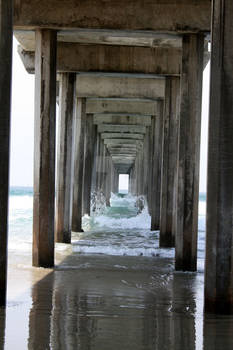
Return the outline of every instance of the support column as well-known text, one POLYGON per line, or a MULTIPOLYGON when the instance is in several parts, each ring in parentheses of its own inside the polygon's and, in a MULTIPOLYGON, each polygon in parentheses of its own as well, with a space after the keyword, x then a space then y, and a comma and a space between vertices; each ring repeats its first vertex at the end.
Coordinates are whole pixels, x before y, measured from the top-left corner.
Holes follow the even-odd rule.
POLYGON ((84 167, 84 176, 83 197, 83 215, 87 214, 88 215, 90 216, 90 211, 91 191, 92 175, 94 156, 94 142, 95 144, 94 132, 93 115, 91 114, 86 114, 86 123, 85 142, 85 146, 84 167))
POLYGON ((146 133, 144 137, 143 150, 143 154, 142 165, 141 163, 143 173, 142 174, 142 194, 143 194, 145 198, 147 203, 148 203, 148 193, 149 175, 149 152, 149 129, 148 126, 146 129, 146 133))
POLYGON ((96 151, 95 168, 95 182, 94 186, 95 192, 97 192, 99 191, 100 175, 100 164, 101 146, 101 137, 99 133, 97 131, 96 138, 96 151))
POLYGON ((177 144, 178 132, 178 102, 180 86, 179 78, 175 77, 167 77, 166 80, 165 96, 163 122, 163 140, 162 163, 162 173, 161 177, 162 181, 161 188, 161 206, 160 229, 160 247, 174 247, 175 243, 175 237, 173 229, 174 196, 175 177, 177 166, 178 142, 177 144))
POLYGON ((54 214, 55 180, 55 132, 56 128, 55 124, 56 112, 56 48, 57 36, 55 31, 47 30, 36 30, 35 72, 35 108, 34 163, 34 195, 33 218, 33 265, 43 267, 52 267, 54 264, 54 214))
POLYGON ((105 198, 105 189, 106 171, 106 148, 104 144, 104 142, 101 138, 101 146, 100 151, 101 149, 100 160, 100 174, 99 172, 100 177, 100 181, 99 188, 100 190, 104 195, 105 198))
POLYGON ((161 185, 161 165, 162 143, 162 139, 163 117, 163 102, 159 102, 158 109, 158 115, 152 118, 152 131, 154 134, 153 150, 152 155, 153 153, 152 162, 153 166, 151 170, 152 172, 152 177, 151 191, 152 195, 151 206, 151 230, 159 230, 160 226, 160 207, 161 185))
POLYGON ((118 192, 117 179, 117 173, 113 163, 112 159, 110 160, 111 164, 111 192, 115 194, 118 192))
POLYGON ((72 145, 73 137, 72 139, 73 126, 74 102, 74 92, 75 74, 67 73, 60 74, 59 110, 58 144, 57 159, 57 172, 56 195, 56 225, 55 236, 56 242, 67 243, 71 243, 71 181, 72 173, 71 175, 72 165, 72 145))
POLYGON ((182 72, 181 77, 180 125, 179 130, 179 139, 178 180, 177 211, 176 248, 176 270, 191 271, 196 271, 197 255, 198 203, 199 195, 199 173, 200 151, 201 110, 202 88, 203 60, 204 38, 202 34, 188 34, 183 36, 182 72))
POLYGON ((91 189, 91 193, 96 192, 97 186, 97 166, 98 150, 99 144, 98 139, 97 126, 95 125, 93 125, 93 135, 94 133, 93 140, 93 167, 92 172, 91 189))
POLYGON ((1 64, 0 73, 0 306, 5 306, 6 302, 7 272, 7 252, 8 230, 8 207, 9 185, 9 161, 10 151, 9 147, 10 143, 10 118, 11 96, 12 54, 12 14, 13 6, 11 1, 0 0, 0 60, 1 64))
POLYGON ((106 202, 106 206, 110 207, 111 189, 111 171, 110 156, 107 150, 106 151, 105 169, 106 176, 105 177, 105 192, 106 202))
POLYGON ((233 313, 233 252, 232 245, 233 241, 232 237, 233 217, 233 108, 233 65, 232 67, 233 57, 232 20, 233 6, 233 2, 229 0, 213 0, 212 34, 211 75, 210 92, 209 129, 207 202, 206 251, 205 286, 205 311, 226 314, 233 313))
POLYGON ((114 184, 115 192, 113 192, 118 194, 119 190, 119 174, 117 170, 115 168, 114 171, 114 184))
POLYGON ((75 130, 74 155, 74 161, 73 194, 72 217, 72 231, 77 232, 82 232, 82 201, 83 179, 84 153, 84 139, 85 133, 86 111, 86 98, 78 98, 76 102, 75 130))
POLYGON ((135 195, 135 163, 134 163, 130 171, 130 194, 135 195))

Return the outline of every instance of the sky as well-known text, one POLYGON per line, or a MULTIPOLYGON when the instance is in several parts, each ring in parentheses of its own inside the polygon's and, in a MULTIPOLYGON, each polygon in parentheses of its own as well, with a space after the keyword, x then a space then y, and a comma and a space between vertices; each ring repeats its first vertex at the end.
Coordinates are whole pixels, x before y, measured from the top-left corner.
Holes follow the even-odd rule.
MULTIPOLYGON (((10 170, 10 182, 11 186, 33 186, 33 166, 34 122, 34 75, 27 73, 17 52, 17 42, 15 38, 13 41, 13 64, 12 87, 12 107, 11 130, 11 147, 10 170)), ((210 66, 208 63, 203 75, 203 87, 202 110, 202 121, 201 144, 200 178, 200 192, 206 192, 207 144, 208 115, 209 99, 209 74, 210 66)), ((122 188, 123 190, 124 185, 122 181, 122 188)))

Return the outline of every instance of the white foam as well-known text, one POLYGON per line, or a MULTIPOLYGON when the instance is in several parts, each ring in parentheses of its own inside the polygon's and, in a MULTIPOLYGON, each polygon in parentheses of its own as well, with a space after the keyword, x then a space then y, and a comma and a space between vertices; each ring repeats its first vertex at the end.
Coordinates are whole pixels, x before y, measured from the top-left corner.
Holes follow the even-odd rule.
POLYGON ((199 201, 199 216, 205 216, 206 214, 206 201, 199 201))
MULTIPOLYGON (((140 214, 130 217, 132 215, 137 212, 135 205, 137 198, 129 194, 122 197, 112 194, 111 199, 111 205, 120 211, 115 212, 107 208, 104 214, 95 215, 91 217, 87 216, 83 216, 83 222, 84 234, 74 234, 73 239, 77 241, 73 244, 73 250, 78 253, 89 254, 126 255, 131 256, 157 256, 174 258, 174 249, 159 249, 158 244, 158 233, 151 233, 150 229, 151 223, 151 219, 146 206, 140 214), (125 215, 123 207, 127 209, 125 215)), ((33 196, 22 196, 10 196, 9 235, 9 250, 23 251, 27 252, 31 251, 32 245, 32 216, 33 196)), ((206 202, 200 200, 199 205, 199 227, 198 254, 199 258, 203 258, 205 249, 205 220, 206 202)), ((56 249, 61 252, 66 252, 70 245, 56 244, 56 249)))
POLYGON ((144 209, 141 214, 140 214, 135 217, 127 218, 113 218, 102 215, 95 218, 95 223, 97 223, 100 227, 104 228, 127 229, 141 228, 139 229, 149 229, 151 224, 151 218, 149 214, 148 213, 147 209, 144 209))
POLYGON ((18 209, 18 210, 22 211, 27 209, 32 210, 33 204, 33 196, 28 196, 24 195, 26 196, 10 196, 9 201, 9 207, 10 213, 14 210, 18 209))

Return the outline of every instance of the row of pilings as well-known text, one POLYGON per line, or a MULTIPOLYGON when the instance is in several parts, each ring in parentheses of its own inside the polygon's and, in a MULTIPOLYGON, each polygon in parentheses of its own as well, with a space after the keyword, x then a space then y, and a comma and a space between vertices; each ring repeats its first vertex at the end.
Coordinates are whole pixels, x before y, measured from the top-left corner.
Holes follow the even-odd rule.
MULTIPOLYGON (((141 79, 130 81, 129 77, 111 80, 109 76, 100 79, 101 83, 97 84, 97 78, 81 76, 77 76, 74 85, 70 76, 63 76, 62 83, 71 93, 61 91, 60 110, 64 117, 69 113, 75 117, 73 123, 65 122, 65 126, 60 128, 60 147, 65 137, 64 151, 60 151, 60 155, 64 152, 70 159, 62 171, 58 170, 58 181, 57 198, 65 198, 72 193, 72 198, 66 204, 72 204, 72 213, 70 208, 62 209, 65 221, 72 215, 72 229, 80 230, 83 202, 89 203, 91 184, 103 187, 108 202, 111 186, 108 177, 98 179, 99 174, 105 174, 105 171, 96 172, 96 179, 84 170, 88 168, 87 159, 93 157, 93 149, 97 152, 108 152, 110 157, 94 157, 97 167, 114 167, 120 173, 129 173, 131 191, 147 195, 152 221, 152 229, 160 229, 160 246, 171 246, 175 244, 175 269, 186 271, 196 271, 197 253, 198 197, 200 145, 201 105, 204 35, 200 33, 182 35, 182 61, 180 77, 165 77, 158 79, 141 79), (92 141, 97 138, 87 139, 87 135, 92 133, 88 123, 86 107, 88 98, 93 95, 93 89, 97 98, 117 97, 154 99, 158 100, 155 118, 151 118, 150 132, 145 132, 143 142, 133 142, 136 147, 128 147, 132 142, 109 142, 102 138, 98 148, 92 141), (125 158, 118 151, 113 157, 113 150, 123 143, 123 149, 135 148, 136 152, 128 153, 125 158), (70 107, 68 102, 63 103, 64 94, 68 94, 70 99, 74 92, 73 108, 67 112, 70 107), (66 128, 75 132, 71 139, 67 135, 66 128), (143 154, 147 142, 150 152, 143 154), (128 90, 124 90, 124 78, 127 83, 128 90), (61 191, 59 186, 62 182, 66 186, 61 191), (150 165, 145 169, 145 158, 150 165), (146 190, 144 178, 148 181, 146 190)), ((208 170, 205 287, 205 310, 223 313, 233 313, 232 265, 233 165, 233 120, 232 99, 233 95, 232 44, 231 28, 233 8, 233 3, 229 0, 213 0, 210 106, 208 170)), ((33 234, 33 266, 51 267, 54 265, 55 199, 55 171, 56 89, 57 31, 50 29, 37 29, 35 43, 35 84, 36 88, 35 107, 34 185, 33 234)), ((12 43, 12 2, 0 0, 0 59, 1 63, 0 78, 0 104, 1 108, 0 129, 0 235, 1 239, 0 248, 0 303, 5 306, 6 298, 7 241, 8 217, 10 102, 12 43)), ((64 236, 69 236, 70 232, 64 232, 64 236)), ((97 129, 97 134, 105 133, 97 129)), ((111 174, 111 180, 116 175, 111 174)), ((62 167, 59 160, 58 167, 62 167)))

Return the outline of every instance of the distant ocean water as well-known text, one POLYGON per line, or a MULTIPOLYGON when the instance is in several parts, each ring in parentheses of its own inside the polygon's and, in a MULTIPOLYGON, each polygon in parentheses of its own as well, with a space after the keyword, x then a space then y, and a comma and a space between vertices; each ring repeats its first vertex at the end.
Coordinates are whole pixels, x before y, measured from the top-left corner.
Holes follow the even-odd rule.
MULTIPOLYGON (((158 244, 158 232, 150 232, 150 217, 146 207, 139 216, 135 207, 135 197, 128 195, 121 198, 113 194, 111 201, 111 207, 105 209, 104 213, 93 217, 83 217, 83 224, 85 232, 73 235, 73 251, 78 253, 93 254, 128 255, 135 255, 152 256, 157 255, 167 257, 174 257, 174 249, 159 249, 158 244)), ((24 252, 31 250, 32 238, 32 218, 33 196, 33 189, 29 187, 11 187, 10 192, 9 239, 9 249, 24 252)), ((200 269, 203 270, 203 265, 205 246, 205 223, 206 197, 205 193, 201 193, 199 199, 199 214, 198 253, 200 269)), ((127 193, 124 190, 120 193, 127 193)))

